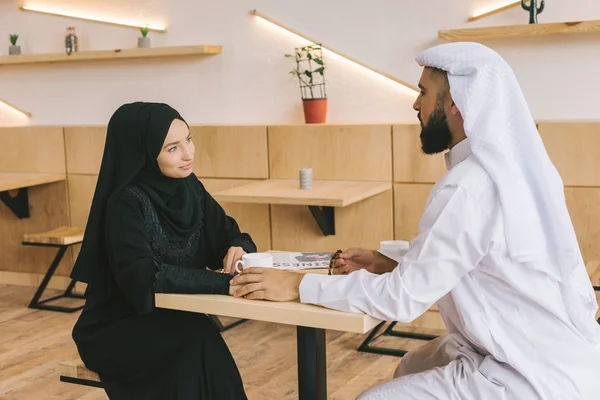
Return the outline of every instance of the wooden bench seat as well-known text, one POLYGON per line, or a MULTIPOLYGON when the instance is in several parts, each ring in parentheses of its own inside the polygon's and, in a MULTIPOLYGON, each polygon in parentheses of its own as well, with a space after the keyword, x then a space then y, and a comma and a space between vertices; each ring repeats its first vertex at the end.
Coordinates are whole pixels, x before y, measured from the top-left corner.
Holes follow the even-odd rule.
POLYGON ((76 281, 72 280, 63 294, 49 298, 44 300, 40 300, 50 280, 54 274, 64 255, 68 247, 82 242, 84 234, 84 229, 72 226, 62 226, 53 230, 39 233, 30 233, 23 236, 22 244, 28 246, 55 247, 58 251, 54 259, 48 269, 41 283, 29 304, 29 308, 65 312, 74 312, 83 308, 83 305, 75 307, 69 307, 46 304, 48 302, 62 298, 84 298, 84 296, 73 293, 76 281))
POLYGON ((72 226, 63 226, 50 231, 40 233, 26 234, 23 237, 23 242, 30 244, 40 244, 63 245, 70 245, 82 242, 84 234, 84 229, 72 226))
POLYGON ((60 380, 64 382, 96 387, 102 387, 102 384, 98 375, 98 374, 86 368, 83 362, 79 358, 72 360, 59 363, 60 380))

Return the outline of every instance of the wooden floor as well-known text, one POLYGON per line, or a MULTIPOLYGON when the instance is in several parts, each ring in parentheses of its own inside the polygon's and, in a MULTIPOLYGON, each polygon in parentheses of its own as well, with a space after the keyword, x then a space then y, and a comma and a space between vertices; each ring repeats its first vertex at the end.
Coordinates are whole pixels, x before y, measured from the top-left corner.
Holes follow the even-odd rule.
MULTIPOLYGON (((59 382, 58 363, 77 358, 76 348, 71 338, 71 331, 79 313, 69 314, 47 311, 34 311, 26 307, 35 289, 21 286, 0 285, 0 400, 35 400, 108 399, 103 390, 59 382)), ((295 327, 277 324, 249 321, 222 333, 239 367, 249 400, 298 399, 295 327)), ((354 399, 367 388, 390 379, 401 358, 355 351, 366 335, 327 331, 327 351, 328 399, 337 400, 354 399)), ((388 347, 411 349, 420 346, 423 342, 390 337, 378 339, 376 344, 388 347)), ((428 330, 428 333, 439 334, 444 332, 428 330)), ((224 324, 232 321, 223 319, 224 324)))

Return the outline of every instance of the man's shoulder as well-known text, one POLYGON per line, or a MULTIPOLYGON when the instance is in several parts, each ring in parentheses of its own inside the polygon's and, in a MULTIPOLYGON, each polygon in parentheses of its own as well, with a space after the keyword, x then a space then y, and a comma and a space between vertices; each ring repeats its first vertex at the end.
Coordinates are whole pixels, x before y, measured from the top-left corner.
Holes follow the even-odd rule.
POLYGON ((495 188, 493 181, 490 176, 475 156, 471 154, 470 156, 450 170, 444 176, 436 185, 440 189, 447 186, 461 187, 472 196, 476 198, 481 198, 489 195, 494 194, 495 188))

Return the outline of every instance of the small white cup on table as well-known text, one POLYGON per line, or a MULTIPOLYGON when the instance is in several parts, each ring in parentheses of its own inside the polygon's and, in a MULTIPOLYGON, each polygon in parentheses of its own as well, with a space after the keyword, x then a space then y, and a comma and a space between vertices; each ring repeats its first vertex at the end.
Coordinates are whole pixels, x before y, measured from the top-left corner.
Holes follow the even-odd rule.
POLYGON ((404 255, 408 252, 409 248, 409 242, 401 240, 390 240, 386 241, 381 241, 380 244, 379 252, 385 256, 398 262, 401 260, 404 255))
POLYGON ((273 256, 268 253, 249 253, 243 255, 241 260, 238 260, 235 265, 235 269, 237 273, 241 273, 243 269, 252 267, 256 267, 273 268, 273 256), (241 269, 238 267, 241 266, 241 269))

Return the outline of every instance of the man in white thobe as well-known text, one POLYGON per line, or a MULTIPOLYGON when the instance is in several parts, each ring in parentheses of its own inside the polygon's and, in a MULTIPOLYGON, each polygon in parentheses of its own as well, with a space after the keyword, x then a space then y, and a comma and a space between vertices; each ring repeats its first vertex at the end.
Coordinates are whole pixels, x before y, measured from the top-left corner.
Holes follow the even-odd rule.
POLYGON ((423 152, 431 154, 446 150, 447 173, 434 185, 419 224, 419 232, 399 264, 373 251, 351 248, 336 261, 337 276, 307 274, 252 267, 233 279, 232 285, 241 285, 234 296, 279 301, 298 299, 303 302, 349 312, 365 313, 381 320, 411 322, 436 303, 449 333, 404 357, 393 379, 364 392, 358 399, 464 400, 600 400, 600 327, 594 319, 598 307, 591 283, 588 278, 565 202, 562 182, 546 152, 517 81, 511 69, 497 53, 482 45, 474 43, 452 43, 433 47, 420 54, 416 60, 424 69, 419 85, 422 90, 414 105, 422 125, 421 137, 423 152))

